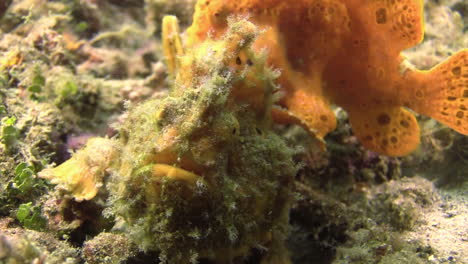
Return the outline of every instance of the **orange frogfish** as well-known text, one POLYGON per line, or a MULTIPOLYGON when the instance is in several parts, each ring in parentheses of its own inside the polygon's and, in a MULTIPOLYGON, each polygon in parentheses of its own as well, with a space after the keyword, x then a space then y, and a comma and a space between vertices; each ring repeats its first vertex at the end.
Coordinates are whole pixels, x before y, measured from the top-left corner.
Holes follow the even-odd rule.
MULTIPOLYGON (((277 120, 296 120, 321 139, 336 128, 336 118, 329 105, 336 104, 347 110, 354 134, 366 148, 385 154, 395 156, 406 155, 418 146, 420 135, 419 127, 415 117, 408 109, 431 117, 466 135, 468 131, 468 49, 462 50, 429 71, 421 71, 405 66, 401 51, 417 45, 423 38, 423 0, 202 0, 198 0, 193 24, 187 31, 187 47, 195 46, 209 38, 220 39, 226 31, 228 17, 233 15, 244 16, 264 29, 264 33, 256 40, 253 46, 258 51, 265 49, 269 52, 268 63, 282 72, 278 80, 282 97, 278 103, 281 109, 272 110, 277 120)), ((236 63, 249 63, 240 56, 236 63)))

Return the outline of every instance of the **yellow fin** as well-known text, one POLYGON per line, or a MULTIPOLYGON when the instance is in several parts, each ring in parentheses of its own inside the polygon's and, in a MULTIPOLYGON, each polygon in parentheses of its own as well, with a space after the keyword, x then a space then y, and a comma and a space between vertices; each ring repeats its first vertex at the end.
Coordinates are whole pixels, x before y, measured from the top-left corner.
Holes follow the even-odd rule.
POLYGON ((286 98, 284 103, 291 115, 300 120, 306 125, 308 130, 314 134, 319 138, 323 138, 328 133, 336 129, 336 118, 334 114, 331 110, 328 102, 324 96, 307 93, 304 89, 296 90, 296 91, 286 98))
POLYGON ((431 70, 427 72, 415 72, 414 77, 417 83, 412 90, 411 100, 412 108, 418 112, 431 117, 443 123, 462 134, 468 135, 468 48, 457 53, 445 61, 436 66, 431 70))
POLYGON ((414 150, 418 147, 420 140, 420 133, 419 126, 414 116, 408 111, 401 107, 382 107, 376 106, 368 109, 352 109, 348 110, 350 120, 353 131, 363 146, 371 150, 390 156, 402 156, 407 154, 414 150))
POLYGON ((79 202, 92 199, 97 195, 99 188, 103 185, 104 179, 107 174, 107 170, 115 159, 119 150, 113 140, 105 138, 90 138, 86 144, 85 148, 78 151, 68 160, 54 168, 47 168, 38 173, 39 177, 47 179, 53 184, 57 184, 57 187, 68 192, 79 202))
POLYGON ((326 144, 323 138, 323 134, 322 136, 318 136, 315 131, 314 129, 313 129, 305 123, 299 118, 287 110, 276 106, 274 106, 271 111, 272 117, 275 123, 280 124, 294 124, 300 126, 308 132, 311 137, 314 141, 317 147, 318 146, 321 151, 326 151, 326 144))

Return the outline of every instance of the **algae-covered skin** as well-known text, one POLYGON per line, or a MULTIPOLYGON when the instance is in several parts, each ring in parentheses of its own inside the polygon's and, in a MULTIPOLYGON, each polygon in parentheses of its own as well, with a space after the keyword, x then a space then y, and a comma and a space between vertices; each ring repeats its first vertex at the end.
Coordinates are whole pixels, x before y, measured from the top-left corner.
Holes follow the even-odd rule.
POLYGON ((123 228, 141 249, 160 251, 160 259, 169 263, 182 263, 195 262, 200 258, 210 259, 220 263, 229 263, 236 258, 248 256, 253 248, 260 245, 271 250, 264 258, 264 263, 288 263, 288 256, 283 244, 287 231, 291 184, 296 171, 292 156, 293 152, 272 129, 270 110, 276 88, 274 81, 279 74, 265 65, 265 54, 254 54, 249 47, 259 33, 258 28, 244 19, 237 18, 230 21, 230 29, 222 41, 207 41, 181 57, 173 89, 167 97, 160 99, 152 99, 129 109, 127 118, 119 128, 119 141, 101 140, 90 141, 85 149, 81 150, 70 159, 56 168, 43 171, 40 175, 58 184, 79 201, 93 199, 103 181, 103 172, 107 167, 111 174, 110 182, 106 187, 110 195, 106 212, 124 223, 123 228), (255 96, 246 96, 253 90, 255 96))
POLYGON ((211 42, 195 51, 183 59, 186 68, 182 68, 176 80, 174 90, 168 97, 161 100, 150 100, 130 110, 128 118, 120 129, 122 147, 119 168, 112 176, 111 195, 112 212, 126 222, 126 228, 135 241, 144 249, 161 250, 161 259, 174 263, 185 263, 201 257, 212 259, 220 263, 232 261, 236 257, 247 256, 253 247, 261 245, 272 249, 271 257, 288 259, 281 245, 287 230, 290 187, 295 171, 291 150, 286 146, 283 140, 272 131, 267 110, 269 106, 268 95, 272 93, 275 73, 265 67, 263 58, 256 56, 250 52, 250 45, 258 30, 246 20, 231 23, 231 29, 225 37, 225 41, 211 42), (265 95, 264 108, 259 111, 231 95, 234 87, 249 88, 244 74, 250 67, 259 71, 259 80, 263 85, 265 95), (234 64, 241 52, 249 54, 252 66, 234 64), (232 38, 241 40, 231 44, 232 38))
POLYGON ((85 242, 83 246, 82 255, 83 259, 89 264, 107 264, 122 263, 124 259, 134 257, 136 254, 137 250, 136 246, 129 241, 124 235, 103 232, 91 239, 85 242), (109 243, 109 241, 113 241, 113 243, 109 243))

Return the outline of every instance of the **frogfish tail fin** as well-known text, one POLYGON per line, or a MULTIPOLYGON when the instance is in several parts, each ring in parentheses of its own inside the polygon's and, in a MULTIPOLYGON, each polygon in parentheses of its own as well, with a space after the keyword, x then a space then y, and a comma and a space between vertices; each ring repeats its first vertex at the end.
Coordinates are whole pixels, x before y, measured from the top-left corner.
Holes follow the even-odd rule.
POLYGON ((468 49, 464 49, 428 71, 419 71, 411 72, 411 86, 408 90, 411 94, 408 98, 407 102, 408 106, 417 112, 429 116, 463 134, 468 136, 468 49))

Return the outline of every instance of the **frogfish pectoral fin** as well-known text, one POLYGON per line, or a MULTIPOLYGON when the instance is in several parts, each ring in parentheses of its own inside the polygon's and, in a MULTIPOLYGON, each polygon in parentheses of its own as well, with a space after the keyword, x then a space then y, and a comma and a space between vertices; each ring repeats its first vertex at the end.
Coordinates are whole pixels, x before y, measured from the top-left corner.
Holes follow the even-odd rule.
POLYGON ((76 201, 80 202, 84 200, 92 200, 98 193, 99 189, 103 184, 108 174, 108 170, 118 154, 118 148, 114 140, 106 138, 90 138, 85 147, 73 154, 71 158, 58 166, 54 168, 47 168, 39 172, 38 176, 42 178, 47 179, 53 184, 57 184, 58 189, 66 190, 76 201))
POLYGON ((401 107, 394 107, 372 106, 373 107, 348 109, 349 117, 353 131, 356 136, 363 146, 371 150, 390 156, 403 156, 413 151, 418 147, 420 140, 420 131, 419 126, 413 114, 401 107))
POLYGON ((319 138, 323 138, 328 133, 336 129, 336 119, 335 115, 331 109, 329 104, 325 97, 311 93, 310 93, 304 89, 298 89, 286 97, 283 103, 288 110, 289 113, 301 121, 305 125, 307 129, 319 138))
POLYGON ((318 136, 315 130, 307 125, 305 122, 286 109, 278 107, 279 106, 274 106, 271 112, 272 118, 276 124, 294 124, 299 126, 306 130, 315 142, 314 143, 319 147, 321 151, 326 151, 326 144, 323 138, 323 136, 318 136))

